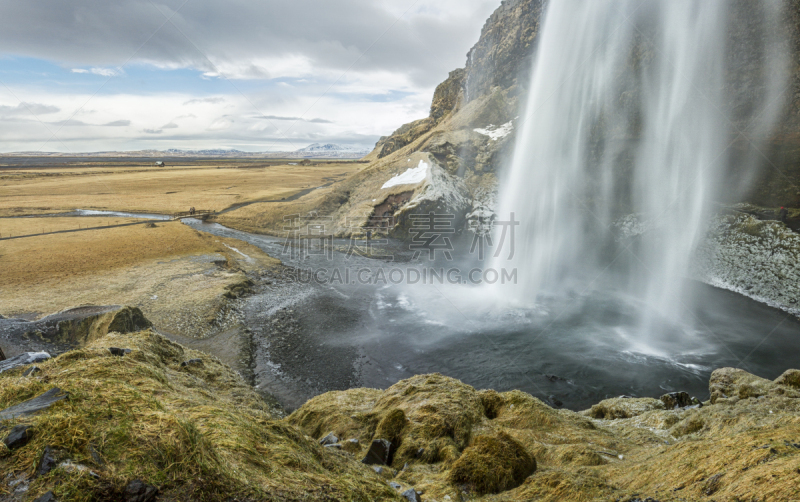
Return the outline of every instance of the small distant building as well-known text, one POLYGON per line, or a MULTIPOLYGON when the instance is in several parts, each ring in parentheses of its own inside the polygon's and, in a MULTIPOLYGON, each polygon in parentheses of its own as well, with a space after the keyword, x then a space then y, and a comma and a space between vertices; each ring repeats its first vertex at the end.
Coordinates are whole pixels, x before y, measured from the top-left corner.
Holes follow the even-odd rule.
POLYGON ((155 164, 156 167, 165 167, 165 163, 162 161, 156 161, 155 164))

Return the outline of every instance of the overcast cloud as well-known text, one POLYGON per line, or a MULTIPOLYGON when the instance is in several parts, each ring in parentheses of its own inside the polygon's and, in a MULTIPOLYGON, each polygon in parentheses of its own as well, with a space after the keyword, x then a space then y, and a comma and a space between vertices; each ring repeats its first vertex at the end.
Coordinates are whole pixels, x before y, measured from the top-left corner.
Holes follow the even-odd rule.
POLYGON ((0 3, 0 132, 3 136, 2 151, 68 149, 72 151, 154 148, 236 148, 244 150, 283 150, 301 148, 313 142, 326 141, 368 146, 401 124, 426 115, 434 87, 445 78, 450 70, 464 66, 467 51, 476 42, 485 19, 500 4, 499 0, 295 0, 291 1, 127 0, 73 0, 66 2, 34 0, 0 3))

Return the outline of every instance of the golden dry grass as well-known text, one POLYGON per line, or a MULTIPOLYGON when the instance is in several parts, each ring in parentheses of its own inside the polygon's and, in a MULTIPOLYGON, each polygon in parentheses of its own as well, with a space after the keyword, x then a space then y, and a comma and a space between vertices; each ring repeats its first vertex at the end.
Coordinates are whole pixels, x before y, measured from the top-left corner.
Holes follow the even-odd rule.
MULTIPOLYGON (((43 233, 67 230, 74 230, 98 227, 103 227, 136 222, 141 220, 133 218, 107 217, 49 217, 45 218, 0 218, 0 238, 16 236, 34 235, 43 233)), ((9 241, 3 243, 4 250, 9 241)))
MULTIPOLYGON (((203 234, 177 222, 156 222, 156 228, 148 228, 142 225, 41 236, 1 241, 0 254, 0 307, 2 315, 47 314, 69 307, 86 304, 128 304, 140 307, 148 318, 165 331, 190 337, 202 337, 210 330, 210 323, 224 305, 227 288, 245 280, 244 273, 275 267, 280 262, 245 242, 203 234)), ((84 223, 94 218, 64 218, 84 223)))
MULTIPOLYGON (((0 472, 25 476, 32 475, 45 444, 63 452, 65 457, 100 474, 96 480, 86 472, 73 472, 60 468, 32 480, 28 494, 30 500, 52 489, 60 501, 123 500, 122 489, 133 478, 158 486, 163 500, 183 501, 252 500, 350 500, 354 501, 397 500, 397 495, 375 472, 336 453, 327 451, 296 429, 278 420, 279 414, 265 403, 242 378, 211 356, 179 346, 150 331, 133 334, 111 334, 83 348, 38 365, 42 372, 34 377, 21 377, 21 369, 0 374, 0 409, 19 403, 57 386, 71 395, 39 415, 23 419, 34 428, 32 442, 13 452, 0 445, 0 472), (130 348, 132 352, 118 359, 107 351, 112 346, 130 348), (201 359, 203 364, 184 367, 180 363, 189 359, 201 359)), ((0 485, 0 499, 8 489, 5 478, 0 485)))
MULTIPOLYGON (((192 228, 176 222, 158 222, 156 228, 146 228, 144 224, 125 227, 30 237, 3 241, 1 252, 3 266, 0 270, 0 283, 5 288, 34 283, 44 280, 68 280, 73 277, 130 266, 152 259, 178 257, 190 254, 214 253, 217 248, 192 228)), ((78 224, 93 226, 104 223, 107 219, 81 218, 58 218, 57 225, 75 228, 78 224)), ((47 230, 50 218, 33 220, 33 230, 40 226, 47 230)))
POLYGON ((263 199, 279 199, 290 196, 306 188, 323 185, 332 177, 340 179, 359 170, 364 166, 356 163, 320 163, 307 166, 271 165, 260 167, 234 168, 235 161, 219 161, 219 167, 205 166, 175 166, 156 168, 139 166, 123 167, 105 167, 65 166, 54 168, 29 169, 0 172, 0 215, 39 214, 49 212, 61 212, 76 209, 97 209, 165 213, 185 211, 190 207, 220 211, 234 204, 263 199))

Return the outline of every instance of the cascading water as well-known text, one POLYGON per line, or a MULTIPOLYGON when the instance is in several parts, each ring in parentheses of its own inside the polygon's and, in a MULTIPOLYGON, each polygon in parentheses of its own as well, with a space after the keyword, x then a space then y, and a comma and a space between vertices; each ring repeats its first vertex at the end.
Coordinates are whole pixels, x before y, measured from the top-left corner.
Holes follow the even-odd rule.
MULTIPOLYGON (((500 190, 498 211, 501 221, 513 213, 518 222, 514 258, 497 257, 493 267, 517 268, 519 282, 516 286, 502 285, 497 292, 514 302, 532 303, 542 295, 556 294, 564 288, 588 288, 605 275, 624 269, 616 282, 623 291, 644 303, 646 331, 654 321, 649 316, 675 317, 685 301, 683 285, 691 258, 728 163, 732 128, 726 88, 726 47, 732 1, 721 0, 641 1, 637 0, 550 1, 543 25, 512 166, 500 190), (620 229, 639 235, 634 239, 620 239, 620 229)), ((761 113, 762 129, 775 114, 767 109, 777 93, 767 84, 753 113, 761 113)))

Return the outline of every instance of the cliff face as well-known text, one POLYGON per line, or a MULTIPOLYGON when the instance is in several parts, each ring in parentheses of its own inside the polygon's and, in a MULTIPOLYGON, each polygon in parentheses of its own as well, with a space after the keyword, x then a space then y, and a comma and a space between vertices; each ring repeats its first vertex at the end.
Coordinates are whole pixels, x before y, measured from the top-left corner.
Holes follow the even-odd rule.
POLYGON ((465 87, 465 101, 469 102, 490 93, 493 88, 513 89, 514 94, 522 92, 527 88, 532 60, 531 56, 535 48, 541 19, 545 6, 545 0, 504 0, 499 8, 492 14, 483 27, 479 41, 469 52, 467 56, 465 87))

